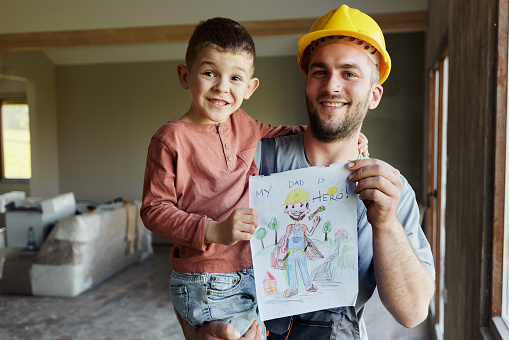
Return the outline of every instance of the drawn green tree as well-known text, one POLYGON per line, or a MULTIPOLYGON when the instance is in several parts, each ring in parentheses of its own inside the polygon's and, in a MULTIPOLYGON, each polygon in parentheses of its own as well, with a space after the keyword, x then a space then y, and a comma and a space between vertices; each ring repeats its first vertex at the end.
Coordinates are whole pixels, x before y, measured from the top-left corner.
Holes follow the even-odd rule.
POLYGON ((255 237, 261 241, 262 245, 262 249, 264 248, 263 237, 264 239, 267 234, 267 230, 266 229, 262 227, 263 228, 258 228, 255 234, 255 237))
POLYGON ((326 221, 323 226, 322 231, 325 235, 324 241, 327 241, 327 235, 332 229, 331 223, 330 221, 326 221))
POLYGON ((277 230, 279 229, 280 225, 276 217, 272 217, 272 218, 269 223, 268 226, 269 229, 275 231, 275 240, 274 244, 277 244, 277 230))

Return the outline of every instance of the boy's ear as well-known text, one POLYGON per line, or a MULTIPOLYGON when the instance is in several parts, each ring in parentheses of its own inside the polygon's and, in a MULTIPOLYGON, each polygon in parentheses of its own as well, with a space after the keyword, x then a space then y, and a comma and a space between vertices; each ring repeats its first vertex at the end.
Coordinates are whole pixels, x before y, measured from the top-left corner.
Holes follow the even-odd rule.
POLYGON ((188 89, 189 89, 188 79, 189 73, 188 69, 185 65, 181 64, 179 64, 177 68, 178 76, 180 82, 182 87, 187 90, 188 89))
POLYGON ((251 79, 249 82, 245 92, 244 97, 245 100, 249 99, 256 89, 258 88, 259 84, 259 79, 257 78, 251 78, 251 79))
POLYGON ((377 83, 372 86, 370 100, 368 106, 369 109, 375 109, 379 104, 383 94, 383 87, 379 84, 377 83))

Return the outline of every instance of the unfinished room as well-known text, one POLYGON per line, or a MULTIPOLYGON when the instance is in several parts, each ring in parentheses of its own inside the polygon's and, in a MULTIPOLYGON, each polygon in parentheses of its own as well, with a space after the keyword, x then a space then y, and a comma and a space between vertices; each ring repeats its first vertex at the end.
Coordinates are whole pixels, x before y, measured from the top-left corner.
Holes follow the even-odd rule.
MULTIPOLYGON (((310 75, 303 68, 299 39, 318 30, 325 15, 348 14, 334 25, 346 26, 356 22, 352 13, 371 16, 383 33, 382 58, 389 71, 387 79, 379 80, 382 97, 363 117, 361 132, 367 138, 365 160, 381 160, 412 188, 416 225, 430 256, 428 270, 435 288, 422 321, 415 325, 402 322, 388 299, 387 278, 377 274, 368 297, 361 295, 356 281, 344 283, 356 295, 349 305, 357 314, 356 339, 384 340, 401 339, 509 339, 509 223, 507 168, 508 44, 509 0, 439 0, 251 1, 234 0, 198 1, 156 0, 0 1, 0 339, 186 339, 176 313, 177 301, 172 301, 170 285, 175 258, 208 251, 214 236, 206 233, 222 223, 204 216, 177 217, 169 225, 188 223, 184 218, 195 218, 200 229, 187 231, 189 240, 201 237, 201 249, 190 241, 174 240, 171 232, 148 225, 155 221, 166 223, 145 198, 159 195, 148 183, 177 187, 176 173, 184 173, 187 185, 167 191, 184 205, 223 206, 230 194, 217 189, 229 179, 217 177, 216 146, 201 143, 174 157, 167 177, 150 161, 166 152, 152 149, 161 127, 191 119, 197 92, 191 91, 193 71, 187 63, 188 43, 197 25, 211 18, 229 18, 240 24, 251 36, 257 51, 250 79, 256 79, 255 91, 244 95, 241 108, 253 128, 240 131, 236 140, 229 141, 223 125, 207 118, 216 135, 228 174, 235 175, 228 162, 244 164, 244 177, 224 190, 244 187, 242 208, 249 208, 257 196, 247 188, 258 178, 260 146, 237 152, 234 144, 258 137, 255 129, 296 133, 304 134, 304 150, 312 116, 308 93, 310 75), (208 197, 193 202, 186 194, 206 191, 208 197), (194 168, 202 156, 210 169, 194 168)), ((321 250, 330 247, 357 274, 361 267, 360 252, 346 261, 345 252, 361 250, 358 209, 369 209, 372 202, 338 184, 344 179, 321 180, 319 198, 286 197, 272 207, 283 215, 284 205, 310 201, 304 232, 315 222, 319 225, 302 254, 314 243, 321 250), (354 232, 349 231, 343 215, 327 222, 325 217, 337 201, 351 195, 354 232)), ((292 301, 322 294, 322 286, 337 287, 331 283, 322 283, 320 276, 335 276, 329 271, 309 270, 315 285, 306 285, 302 267, 298 271, 299 290, 288 296, 284 289, 290 286, 287 269, 257 275, 255 246, 262 246, 259 254, 273 256, 291 225, 275 217, 268 222, 258 223, 246 249, 253 251, 257 298, 281 298, 273 308, 291 317, 292 301)), ((292 171, 319 171, 303 151, 308 169, 292 170, 278 178, 291 179, 287 192, 304 183, 291 177, 292 171)), ((206 338, 190 324, 185 324, 187 340, 206 338)), ((218 268, 230 268, 227 263, 239 260, 232 253, 218 268)), ((175 150, 186 150, 178 138, 171 138, 175 150)), ((215 250, 214 257, 235 244, 238 240, 215 250)), ((395 268, 399 253, 394 253, 387 264, 395 268)), ((380 262, 375 258, 368 267, 375 273, 380 262)), ((337 307, 299 302, 319 307, 308 311, 337 307)), ((313 268, 322 262, 308 259, 308 265, 313 268)), ((258 221, 270 215, 257 210, 258 221)), ((253 339, 252 327, 242 339, 253 339)), ((364 244, 374 254, 378 245, 364 244)), ((261 302, 259 316, 268 315, 261 302)), ((227 102, 210 100, 217 107, 227 102)))

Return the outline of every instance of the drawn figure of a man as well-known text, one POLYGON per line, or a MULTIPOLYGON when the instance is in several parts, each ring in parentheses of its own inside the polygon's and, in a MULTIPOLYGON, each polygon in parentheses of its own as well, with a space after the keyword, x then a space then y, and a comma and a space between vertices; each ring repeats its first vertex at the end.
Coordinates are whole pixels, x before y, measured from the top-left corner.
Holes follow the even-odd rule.
POLYGON ((313 227, 309 231, 306 225, 301 222, 310 211, 309 204, 309 193, 304 189, 298 188, 291 191, 286 198, 284 212, 295 222, 288 225, 286 230, 286 234, 281 238, 272 254, 271 259, 272 268, 280 269, 284 269, 288 287, 282 295, 286 298, 296 295, 298 291, 300 276, 307 292, 317 292, 317 287, 312 283, 307 266, 307 259, 313 260, 314 259, 323 258, 323 256, 308 237, 312 235, 320 222, 321 218, 317 215, 313 221, 313 227))

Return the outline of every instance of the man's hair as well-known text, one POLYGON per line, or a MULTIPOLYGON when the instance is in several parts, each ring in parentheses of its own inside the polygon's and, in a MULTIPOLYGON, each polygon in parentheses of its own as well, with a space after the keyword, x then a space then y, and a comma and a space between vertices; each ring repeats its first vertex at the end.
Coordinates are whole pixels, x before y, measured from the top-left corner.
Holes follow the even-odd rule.
POLYGON ((191 68, 199 52, 205 48, 211 47, 221 52, 240 53, 245 53, 253 59, 253 72, 256 57, 255 46, 252 38, 245 28, 236 21, 226 18, 217 17, 200 22, 196 27, 189 41, 186 53, 186 64, 188 68, 191 68))
POLYGON ((380 76, 379 69, 379 65, 372 64, 372 70, 370 80, 370 84, 371 86, 379 82, 380 76))

